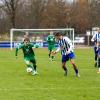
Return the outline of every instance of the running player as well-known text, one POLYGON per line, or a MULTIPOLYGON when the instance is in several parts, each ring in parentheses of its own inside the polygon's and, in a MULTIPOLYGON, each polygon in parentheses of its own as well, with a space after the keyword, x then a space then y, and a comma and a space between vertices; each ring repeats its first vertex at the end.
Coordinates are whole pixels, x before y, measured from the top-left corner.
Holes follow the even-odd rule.
POLYGON ((59 46, 57 50, 52 53, 55 54, 60 50, 61 50, 62 58, 62 67, 65 72, 65 75, 67 75, 67 70, 66 63, 69 59, 71 63, 72 64, 77 77, 80 77, 77 66, 76 65, 74 59, 75 57, 72 47, 73 49, 71 40, 67 37, 63 37, 60 32, 56 32, 58 33, 55 33, 55 36, 58 41, 59 46))
POLYGON ((36 68, 37 68, 35 56, 33 49, 35 47, 32 43, 31 45, 29 38, 25 38, 23 43, 19 45, 16 49, 16 54, 15 52, 16 58, 18 54, 18 50, 21 49, 22 49, 24 56, 24 60, 27 66, 27 68, 32 68, 32 75, 37 75, 38 74, 36 68), (31 65, 32 62, 33 65, 31 65))
POLYGON ((52 53, 53 50, 54 52, 55 46, 55 38, 52 31, 51 31, 49 36, 47 38, 48 46, 49 54, 48 54, 50 59, 53 61, 54 59, 54 55, 50 54, 52 53))

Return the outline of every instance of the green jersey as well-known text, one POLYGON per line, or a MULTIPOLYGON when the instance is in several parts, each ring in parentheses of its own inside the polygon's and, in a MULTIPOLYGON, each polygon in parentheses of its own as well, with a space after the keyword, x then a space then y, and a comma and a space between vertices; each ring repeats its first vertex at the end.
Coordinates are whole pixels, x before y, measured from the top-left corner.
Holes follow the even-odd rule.
POLYGON ((49 35, 47 38, 48 45, 55 45, 55 39, 54 35, 49 35))
POLYGON ((30 43, 26 46, 25 47, 24 43, 20 44, 16 49, 16 57, 18 53, 19 48, 20 49, 22 49, 24 56, 25 57, 30 57, 35 56, 34 52, 32 48, 34 47, 34 45, 30 43))

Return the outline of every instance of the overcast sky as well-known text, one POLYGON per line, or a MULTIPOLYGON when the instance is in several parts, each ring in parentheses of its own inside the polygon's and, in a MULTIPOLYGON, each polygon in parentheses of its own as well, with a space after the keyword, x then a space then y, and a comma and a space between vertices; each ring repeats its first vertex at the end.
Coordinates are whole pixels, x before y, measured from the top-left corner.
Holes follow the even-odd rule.
POLYGON ((72 2, 75 0, 68 0, 66 1, 72 2))

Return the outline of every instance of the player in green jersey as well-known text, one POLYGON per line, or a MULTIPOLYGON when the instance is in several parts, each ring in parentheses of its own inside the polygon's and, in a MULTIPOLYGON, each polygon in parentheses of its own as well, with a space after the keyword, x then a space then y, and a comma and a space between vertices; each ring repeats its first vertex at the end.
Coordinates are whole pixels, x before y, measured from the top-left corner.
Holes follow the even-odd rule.
POLYGON ((38 74, 36 68, 37 68, 35 56, 33 49, 35 46, 36 45, 31 44, 29 38, 25 38, 23 43, 19 45, 16 49, 16 54, 15 52, 16 58, 18 54, 18 50, 21 49, 22 49, 24 56, 24 60, 27 66, 27 72, 31 72, 33 76, 34 75, 37 75, 38 74), (32 64, 31 65, 31 63, 32 63, 32 64), (31 69, 32 69, 32 70, 31 71, 31 69))
POLYGON ((53 50, 54 52, 55 46, 55 38, 52 31, 51 33, 50 31, 50 36, 49 34, 47 38, 48 46, 49 53, 49 57, 53 62, 54 58, 54 55, 52 55, 53 50))

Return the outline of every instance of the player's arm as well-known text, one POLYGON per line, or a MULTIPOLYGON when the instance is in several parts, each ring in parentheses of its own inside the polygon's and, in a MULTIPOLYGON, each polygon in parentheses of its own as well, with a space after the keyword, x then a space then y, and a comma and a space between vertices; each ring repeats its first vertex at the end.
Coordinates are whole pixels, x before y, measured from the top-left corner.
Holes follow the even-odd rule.
POLYGON ((48 35, 47 40, 48 43, 50 41, 50 37, 48 35))
POLYGON ((17 46, 15 53, 16 58, 18 56, 18 52, 20 48, 21 49, 23 45, 18 45, 20 46, 17 46))
POLYGON ((61 50, 60 45, 56 50, 52 52, 52 55, 54 55, 61 50))
POLYGON ((94 42, 96 39, 96 33, 95 33, 92 38, 91 41, 92 42, 94 42))
POLYGON ((34 48, 39 48, 39 45, 37 44, 31 44, 31 46, 34 50, 34 48))
POLYGON ((94 42, 96 47, 97 47, 96 51, 98 51, 98 47, 99 45, 96 39, 96 34, 98 33, 95 33, 92 38, 91 41, 92 42, 94 42))

